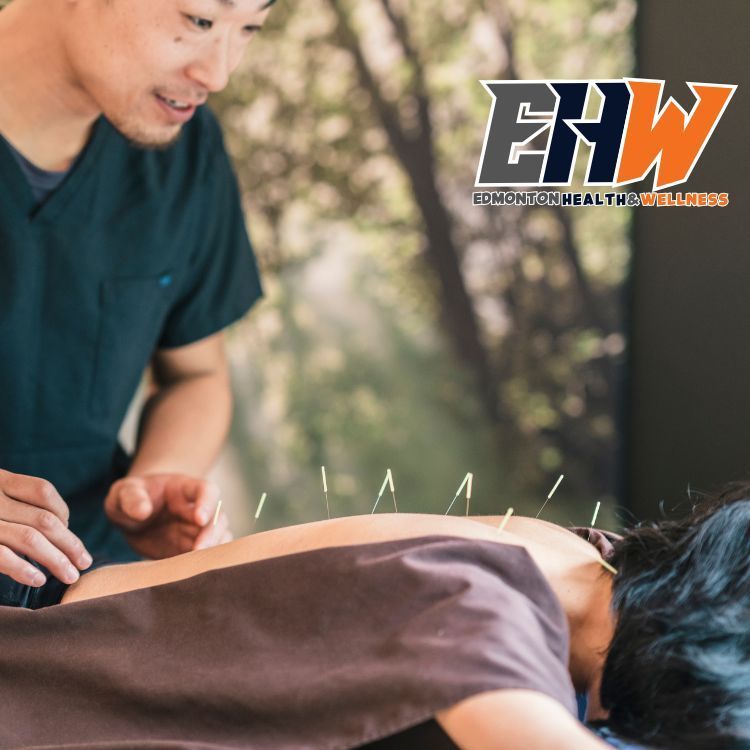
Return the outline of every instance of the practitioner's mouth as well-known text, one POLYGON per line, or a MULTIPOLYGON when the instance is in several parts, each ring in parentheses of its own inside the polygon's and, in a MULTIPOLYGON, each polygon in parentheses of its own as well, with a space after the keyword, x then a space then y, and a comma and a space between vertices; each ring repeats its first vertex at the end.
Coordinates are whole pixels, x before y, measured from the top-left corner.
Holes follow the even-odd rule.
POLYGON ((201 102, 191 102, 174 99, 155 93, 154 95, 157 102, 162 109, 174 123, 184 123, 191 119, 197 107, 201 102))

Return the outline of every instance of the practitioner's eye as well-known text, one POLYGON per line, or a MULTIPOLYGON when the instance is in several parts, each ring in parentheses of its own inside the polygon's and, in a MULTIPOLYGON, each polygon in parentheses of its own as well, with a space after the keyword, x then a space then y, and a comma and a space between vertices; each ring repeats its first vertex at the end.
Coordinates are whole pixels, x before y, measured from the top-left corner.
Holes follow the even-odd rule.
POLYGON ((204 18, 188 15, 184 17, 186 17, 191 24, 202 31, 207 31, 211 29, 213 25, 213 21, 204 18))

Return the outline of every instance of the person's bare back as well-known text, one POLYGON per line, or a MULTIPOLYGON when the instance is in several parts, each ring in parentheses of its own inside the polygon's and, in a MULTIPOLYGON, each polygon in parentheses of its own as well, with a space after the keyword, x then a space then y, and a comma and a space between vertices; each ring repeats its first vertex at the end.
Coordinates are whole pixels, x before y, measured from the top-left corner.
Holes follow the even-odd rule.
POLYGON ((194 551, 166 559, 108 566, 83 575, 79 581, 68 588, 62 600, 63 604, 181 580, 209 570, 320 548, 400 539, 431 535, 442 535, 481 539, 524 546, 557 590, 556 581, 571 567, 590 566, 593 571, 598 572, 596 551, 590 545, 565 529, 543 521, 521 517, 511 517, 502 532, 497 531, 502 517, 464 517, 401 513, 355 516, 280 528, 252 535, 212 548, 194 551))

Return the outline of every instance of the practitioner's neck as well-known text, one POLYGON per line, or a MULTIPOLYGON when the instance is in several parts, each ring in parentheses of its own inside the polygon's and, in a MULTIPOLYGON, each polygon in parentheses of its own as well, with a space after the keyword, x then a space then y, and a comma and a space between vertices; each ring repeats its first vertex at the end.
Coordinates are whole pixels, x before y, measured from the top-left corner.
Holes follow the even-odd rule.
POLYGON ((56 16, 61 12, 61 4, 56 2, 34 2, 30 0, 15 0, 0 12, 0 68, 3 72, 0 78, 0 132, 14 147, 35 164, 44 169, 61 171, 69 167, 86 143, 93 124, 101 113, 77 80, 69 63, 63 39, 59 31, 61 22, 56 16))

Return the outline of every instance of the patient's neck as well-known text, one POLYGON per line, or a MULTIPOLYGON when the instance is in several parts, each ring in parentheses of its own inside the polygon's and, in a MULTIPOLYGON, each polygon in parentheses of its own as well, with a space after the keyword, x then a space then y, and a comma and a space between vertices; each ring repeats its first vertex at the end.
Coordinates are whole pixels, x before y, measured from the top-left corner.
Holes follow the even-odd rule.
POLYGON ((570 649, 569 670, 577 692, 587 692, 598 683, 614 627, 614 620, 611 612, 612 574, 601 565, 599 552, 593 545, 562 527, 536 519, 518 518, 510 525, 504 542, 521 543, 530 554, 559 600, 566 615, 570 632, 570 649))
POLYGON ((614 621, 611 609, 611 575, 604 570, 595 571, 596 579, 590 586, 583 585, 577 592, 577 603, 566 609, 571 633, 569 669, 576 689, 580 692, 587 692, 599 684, 607 650, 611 641, 614 628, 614 621))
POLYGON ((569 672, 576 692, 586 694, 588 698, 586 716, 587 720, 607 719, 607 712, 602 709, 599 694, 602 673, 607 652, 614 630, 614 619, 611 608, 612 576, 594 559, 582 559, 576 554, 562 555, 556 550, 535 550, 533 543, 526 546, 560 602, 566 615, 570 634, 569 672))

